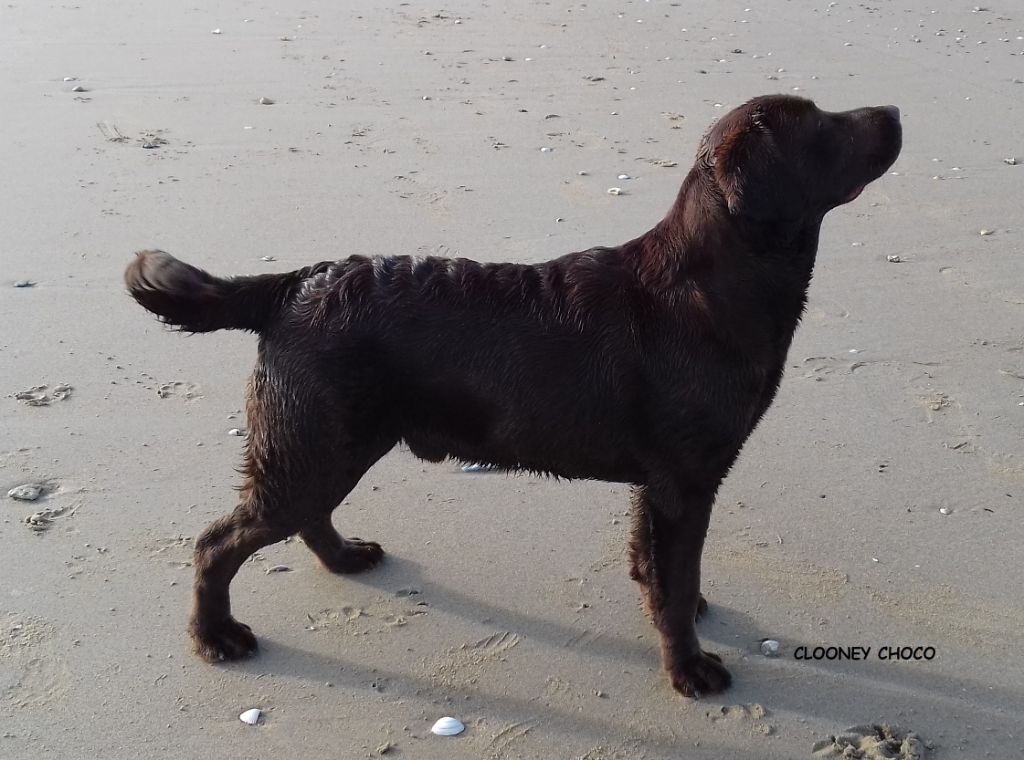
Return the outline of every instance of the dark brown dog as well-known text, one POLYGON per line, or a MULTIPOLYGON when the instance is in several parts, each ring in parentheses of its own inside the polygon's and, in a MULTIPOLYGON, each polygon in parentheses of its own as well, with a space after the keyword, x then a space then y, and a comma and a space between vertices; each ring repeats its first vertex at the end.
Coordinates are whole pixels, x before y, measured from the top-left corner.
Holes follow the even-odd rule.
POLYGON ((212 524, 197 540, 195 595, 190 630, 198 654, 209 661, 241 657, 257 648, 251 629, 230 615, 229 583, 253 551, 297 533, 330 571, 350 574, 374 566, 384 556, 379 544, 338 535, 330 514, 370 467, 401 440, 421 459, 487 462, 502 468, 633 484, 632 572, 661 636, 664 663, 675 689, 687 696, 720 691, 731 683, 719 657, 701 650, 694 621, 705 605, 699 591, 701 553, 716 490, 777 391, 791 339, 804 308, 822 221, 827 211, 852 200, 895 161, 901 147, 900 111, 891 105, 830 114, 801 98, 767 95, 730 112, 710 130, 669 214, 648 233, 619 247, 589 249, 537 265, 484 264, 464 259, 354 256, 284 274, 219 279, 159 251, 140 252, 124 274, 132 297, 167 323, 194 333, 234 327, 259 333, 259 357, 249 385, 249 427, 241 502, 231 515, 212 524))

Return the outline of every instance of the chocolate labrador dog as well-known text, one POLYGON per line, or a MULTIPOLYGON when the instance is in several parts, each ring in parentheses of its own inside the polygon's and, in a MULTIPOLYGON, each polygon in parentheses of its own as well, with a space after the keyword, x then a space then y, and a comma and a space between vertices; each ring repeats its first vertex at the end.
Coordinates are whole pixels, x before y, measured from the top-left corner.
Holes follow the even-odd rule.
POLYGON ((210 525, 196 541, 194 603, 189 629, 198 655, 210 661, 238 658, 256 650, 254 633, 230 613, 229 584, 242 563, 259 548, 297 533, 330 572, 355 573, 376 565, 384 556, 379 544, 338 534, 331 513, 377 460, 403 440, 418 458, 489 463, 499 468, 632 484, 631 570, 661 637, 663 660, 674 688, 686 696, 722 691, 731 679, 718 656, 701 650, 694 621, 706 606, 700 592, 700 559, 716 490, 775 395, 793 335, 805 305, 824 215, 855 198, 893 164, 901 149, 900 111, 893 105, 827 113, 805 99, 781 95, 756 98, 727 114, 709 130, 671 210, 651 231, 618 247, 597 247, 534 265, 409 256, 351 257, 282 274, 217 278, 159 251, 140 252, 124 273, 129 292, 144 307, 185 332, 244 329, 259 335, 259 356, 248 387, 248 434, 240 502, 234 512, 210 525))

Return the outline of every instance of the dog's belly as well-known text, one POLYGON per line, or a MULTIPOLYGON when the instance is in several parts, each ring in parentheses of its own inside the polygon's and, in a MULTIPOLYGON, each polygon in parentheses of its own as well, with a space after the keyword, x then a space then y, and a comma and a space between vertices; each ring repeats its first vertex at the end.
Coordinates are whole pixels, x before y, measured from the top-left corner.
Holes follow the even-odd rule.
POLYGON ((472 443, 436 433, 408 434, 404 439, 410 450, 417 457, 433 462, 439 462, 449 458, 461 461, 494 465, 500 469, 531 471, 571 479, 587 479, 636 484, 645 482, 644 474, 638 463, 595 448, 555 451, 516 451, 505 442, 472 443))
POLYGON ((509 399, 491 400, 471 393, 430 395, 428 404, 422 396, 400 416, 403 423, 400 435, 415 456, 434 462, 448 459, 491 464, 503 469, 535 471, 567 478, 600 480, 614 482, 641 483, 645 481, 644 473, 634 455, 628 427, 613 410, 601 412, 569 404, 538 406, 515 403, 509 399))

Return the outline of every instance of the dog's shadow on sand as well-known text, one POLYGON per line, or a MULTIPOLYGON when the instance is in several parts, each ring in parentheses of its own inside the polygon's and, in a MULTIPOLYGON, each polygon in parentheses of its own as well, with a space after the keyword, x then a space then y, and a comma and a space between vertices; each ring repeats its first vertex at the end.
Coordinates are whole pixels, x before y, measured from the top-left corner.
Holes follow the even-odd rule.
MULTIPOLYGON (((770 658, 759 653, 759 642, 770 636, 747 612, 717 603, 712 597, 708 614, 696 626, 706 649, 720 653, 733 676, 733 686, 723 694, 706 696, 698 702, 699 714, 723 706, 758 703, 769 709, 769 715, 783 713, 823 723, 823 730, 839 731, 848 725, 909 720, 916 715, 941 715, 953 711, 964 725, 1005 723, 1009 706, 1024 704, 1024 689, 1006 689, 968 678, 954 678, 904 664, 877 661, 804 662, 794 659, 793 647, 802 642, 783 642, 781 656, 770 658)), ((402 589, 417 588, 432 609, 532 639, 552 649, 571 651, 573 656, 615 661, 622 668, 649 671, 652 682, 650 703, 643 710, 653 720, 663 719, 667 725, 683 711, 692 714, 692 704, 672 691, 661 669, 658 636, 652 625, 645 624, 637 593, 636 624, 620 623, 620 632, 580 638, 583 628, 546 619, 467 594, 435 580, 424 581, 418 563, 389 555, 387 563, 373 573, 348 578, 389 596, 402 589)), ((358 692, 376 679, 387 679, 396 692, 443 701, 450 695, 427 678, 414 673, 367 667, 359 662, 300 649, 262 638, 260 657, 231 666, 245 672, 260 673, 268 669, 322 683, 327 672, 342 686, 358 692)), ((538 710, 571 726, 574 731, 597 742, 608 740, 608 721, 584 712, 557 709, 528 699, 488 694, 485 699, 495 713, 518 717, 536 715, 538 710)), ((654 739, 649 748, 671 753, 679 747, 666 741, 661 748, 654 739)), ((730 745, 729 756, 744 760, 763 756, 739 754, 730 745)), ((700 741, 707 750, 709 737, 704 734, 700 741)))

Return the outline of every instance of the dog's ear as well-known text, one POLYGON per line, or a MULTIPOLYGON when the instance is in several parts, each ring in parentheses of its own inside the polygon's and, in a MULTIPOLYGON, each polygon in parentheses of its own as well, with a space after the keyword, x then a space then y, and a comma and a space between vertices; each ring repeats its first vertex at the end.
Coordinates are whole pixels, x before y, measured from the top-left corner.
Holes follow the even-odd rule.
POLYGON ((800 215, 800 188, 796 183, 792 171, 781 154, 772 133, 757 111, 749 117, 725 130, 713 144, 708 144, 706 148, 713 170, 715 179, 721 190, 731 214, 748 217, 761 221, 794 219, 800 215))

